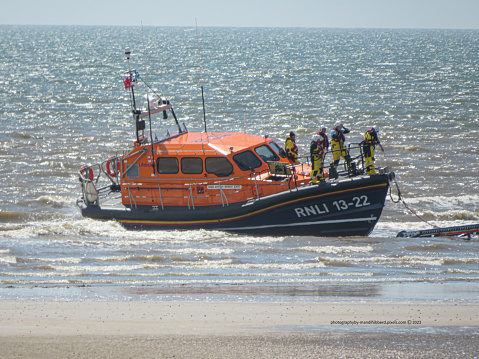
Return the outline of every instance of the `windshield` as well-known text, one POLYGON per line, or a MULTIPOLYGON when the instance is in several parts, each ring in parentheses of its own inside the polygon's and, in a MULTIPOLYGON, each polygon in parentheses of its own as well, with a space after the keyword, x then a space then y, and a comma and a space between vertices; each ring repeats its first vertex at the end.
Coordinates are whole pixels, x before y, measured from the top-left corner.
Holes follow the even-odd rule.
POLYGON ((266 162, 276 161, 280 161, 278 156, 270 147, 266 145, 262 145, 262 146, 255 148, 255 152, 266 162))
POLYGON ((286 155, 284 151, 276 142, 272 141, 273 142, 269 142, 269 144, 277 154, 284 158, 286 158, 286 155))

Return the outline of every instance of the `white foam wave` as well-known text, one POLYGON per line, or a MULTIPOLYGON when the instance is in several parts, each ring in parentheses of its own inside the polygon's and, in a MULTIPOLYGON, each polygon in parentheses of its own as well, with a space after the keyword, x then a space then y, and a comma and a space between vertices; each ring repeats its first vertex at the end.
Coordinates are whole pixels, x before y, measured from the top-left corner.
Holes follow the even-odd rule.
POLYGON ((425 196, 419 197, 419 196, 407 198, 405 199, 406 203, 414 205, 421 205, 421 207, 429 205, 435 208, 444 210, 448 210, 453 209, 460 210, 468 206, 473 208, 477 208, 477 203, 479 203, 479 195, 473 194, 466 194, 459 196, 451 196, 443 195, 425 196))
POLYGON ((1 257, 0 255, 0 263, 12 264, 16 264, 17 262, 17 258, 14 256, 7 256, 1 257))
MULTIPOLYGON (((245 244, 266 243, 273 243, 283 241, 284 237, 258 237, 239 235, 218 231, 196 230, 178 231, 135 231, 127 230, 116 221, 98 221, 85 218, 63 218, 55 220, 32 222, 11 227, 6 231, 0 231, 0 236, 4 238, 20 239, 49 238, 60 240, 64 239, 73 245, 101 245, 134 247, 157 243, 182 244, 189 242, 229 242, 245 244)), ((220 248, 217 254, 228 254, 230 250, 222 249, 226 252, 222 253, 220 248)), ((210 255, 216 253, 208 252, 198 254, 210 255)))
POLYGON ((36 201, 41 204, 46 206, 47 207, 59 209, 60 208, 70 208, 74 207, 75 203, 75 199, 71 197, 64 196, 50 195, 44 195, 37 198, 36 201))
POLYGON ((28 258, 27 260, 29 261, 47 263, 57 263, 74 264, 78 264, 82 262, 84 258, 76 257, 58 257, 54 258, 50 257, 47 257, 43 258, 28 258))
POLYGON ((319 247, 311 246, 297 248, 303 251, 316 253, 327 254, 332 254, 355 253, 365 253, 373 251, 373 247, 368 245, 369 246, 317 246, 319 247))
MULTIPOLYGON (((1 275, 5 277, 12 278, 20 277, 21 278, 46 278, 45 274, 40 272, 25 272, 21 273, 15 272, 2 272, 1 275)), ((42 284, 46 284, 46 282, 50 281, 51 277, 68 278, 72 278, 76 277, 80 278, 85 274, 82 272, 53 272, 49 277, 50 279, 46 281, 41 281, 42 284)), ((22 282, 24 280, 20 280, 18 283, 22 282)), ((38 284, 38 282, 35 283, 38 284)), ((6 281, 8 280, 3 280, 6 281)))
POLYGON ((226 255, 233 254, 234 250, 232 249, 214 248, 183 248, 179 249, 164 249, 160 251, 163 252, 170 253, 174 254, 189 255, 206 256, 221 255, 226 255))
POLYGON ((416 266, 420 265, 433 266, 440 266, 454 264, 473 264, 477 263, 478 259, 477 257, 462 257, 440 256, 416 256, 412 255, 408 256, 393 255, 391 256, 382 256, 360 257, 318 257, 317 260, 326 263, 332 263, 337 265, 341 263, 352 264, 362 264, 366 263, 386 265, 395 265, 416 266))

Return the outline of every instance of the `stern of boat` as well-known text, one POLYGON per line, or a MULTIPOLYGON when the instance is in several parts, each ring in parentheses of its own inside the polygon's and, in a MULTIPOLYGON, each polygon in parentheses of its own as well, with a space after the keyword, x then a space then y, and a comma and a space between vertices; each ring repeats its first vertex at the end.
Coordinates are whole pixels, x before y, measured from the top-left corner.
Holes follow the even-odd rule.
POLYGON ((100 205, 121 205, 120 184, 120 164, 121 156, 113 156, 99 164, 82 166, 78 173, 78 177, 81 191, 81 196, 77 199, 76 203, 85 217, 90 217, 88 209, 93 208, 99 209, 100 205))

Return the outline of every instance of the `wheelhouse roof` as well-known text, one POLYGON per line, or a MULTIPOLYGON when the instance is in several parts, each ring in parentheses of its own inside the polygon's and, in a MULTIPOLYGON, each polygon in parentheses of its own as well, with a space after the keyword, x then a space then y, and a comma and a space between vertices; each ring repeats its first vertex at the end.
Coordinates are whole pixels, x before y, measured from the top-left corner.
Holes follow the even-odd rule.
POLYGON ((241 152, 246 149, 259 146, 263 144, 267 143, 267 138, 257 135, 248 134, 237 132, 189 132, 162 141, 154 145, 157 150, 163 152, 185 151, 189 152, 216 151, 226 156, 231 153, 241 152))

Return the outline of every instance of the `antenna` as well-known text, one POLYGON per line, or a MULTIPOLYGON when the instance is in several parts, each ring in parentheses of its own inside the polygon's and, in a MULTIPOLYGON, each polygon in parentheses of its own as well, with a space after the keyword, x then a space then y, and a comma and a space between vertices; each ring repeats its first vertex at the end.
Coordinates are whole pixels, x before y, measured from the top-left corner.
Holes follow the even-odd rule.
POLYGON ((244 114, 244 132, 246 135, 246 122, 245 111, 244 114))
POLYGON ((149 125, 150 133, 151 149, 153 161, 152 162, 153 171, 153 175, 156 176, 156 172, 155 167, 156 163, 154 151, 154 147, 152 133, 151 113, 150 107, 149 94, 147 90, 147 101, 148 107, 149 125))
POLYGON ((125 55, 128 62, 128 67, 129 83, 125 82, 125 88, 130 88, 132 96, 132 104, 133 110, 136 110, 136 107, 134 93, 133 87, 131 82, 132 78, 132 73, 131 69, 130 60, 131 52, 129 47, 128 47, 126 48, 125 49, 125 55))
POLYGON ((195 17, 196 29, 196 36, 198 52, 199 57, 200 73, 201 92, 202 96, 202 101, 204 122, 204 126, 205 132, 207 132, 206 121, 205 105, 204 96, 203 82, 202 75, 201 59, 201 55, 199 50, 198 31, 197 21, 195 17))
POLYGON ((125 55, 127 59, 128 63, 128 74, 124 81, 125 89, 130 89, 131 103, 133 116, 136 125, 136 129, 137 145, 141 144, 140 143, 140 131, 142 136, 144 136, 145 122, 140 119, 141 110, 137 109, 136 106, 134 91, 134 87, 138 80, 139 76, 138 72, 135 70, 132 72, 130 64, 130 58, 131 52, 128 46, 125 50, 125 55))

